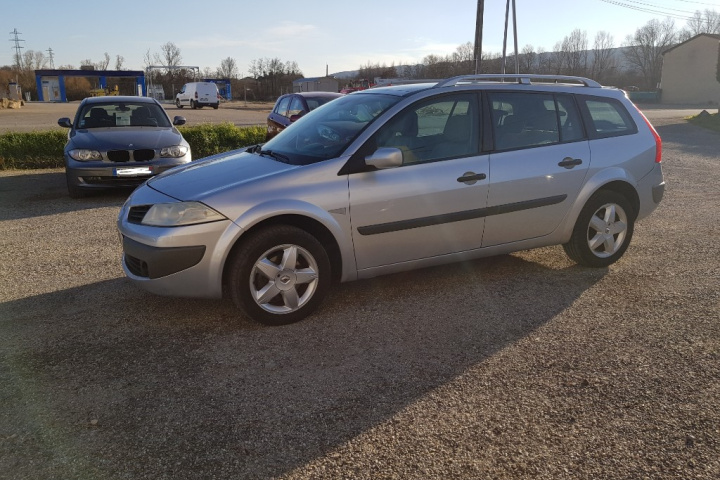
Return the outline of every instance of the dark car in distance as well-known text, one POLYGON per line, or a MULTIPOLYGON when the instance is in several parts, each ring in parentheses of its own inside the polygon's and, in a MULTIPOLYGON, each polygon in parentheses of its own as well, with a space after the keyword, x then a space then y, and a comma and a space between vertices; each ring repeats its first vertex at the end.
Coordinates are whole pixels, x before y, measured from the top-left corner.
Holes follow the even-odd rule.
POLYGON ((68 192, 71 198, 80 198, 90 191, 113 187, 135 187, 151 177, 168 169, 192 161, 190 146, 175 126, 185 124, 185 117, 177 116, 171 121, 164 109, 156 99, 132 96, 87 97, 80 103, 73 122, 69 117, 57 120, 59 125, 69 129, 68 140, 64 149, 64 156, 68 192))
POLYGON ((272 111, 269 115, 267 121, 267 127, 266 140, 269 140, 292 123, 314 109, 344 95, 340 93, 328 92, 316 92, 301 92, 283 95, 279 97, 272 111))

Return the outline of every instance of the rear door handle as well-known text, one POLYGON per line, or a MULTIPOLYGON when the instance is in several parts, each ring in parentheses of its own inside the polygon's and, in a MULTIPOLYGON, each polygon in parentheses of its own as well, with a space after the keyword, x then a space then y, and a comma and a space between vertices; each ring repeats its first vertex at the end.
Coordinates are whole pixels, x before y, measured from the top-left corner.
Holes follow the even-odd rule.
POLYGON ((477 174, 473 172, 466 172, 460 177, 456 180, 461 183, 465 183, 469 185, 474 185, 477 181, 487 179, 486 174, 483 173, 477 174))
POLYGON ((558 166, 565 167, 563 168, 571 169, 578 165, 582 164, 582 160, 580 159, 574 159, 570 157, 565 157, 562 161, 558 163, 558 166))

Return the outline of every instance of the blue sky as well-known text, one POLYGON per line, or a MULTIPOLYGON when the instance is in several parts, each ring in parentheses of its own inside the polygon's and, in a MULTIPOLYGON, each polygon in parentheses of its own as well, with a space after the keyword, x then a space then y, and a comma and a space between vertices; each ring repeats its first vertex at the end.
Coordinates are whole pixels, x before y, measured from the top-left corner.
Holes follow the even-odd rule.
MULTIPOLYGON (((325 75, 326 64, 331 73, 355 69, 368 63, 405 64, 419 63, 429 53, 442 56, 452 53, 461 44, 474 41, 477 0, 443 0, 439 1, 397 0, 332 1, 320 0, 291 1, 285 0, 259 1, 216 0, 212 1, 73 1, 21 0, 5 6, 0 21, 6 33, 6 47, 0 51, 0 65, 12 65, 14 52, 11 32, 16 28, 24 50, 53 50, 55 66, 71 65, 77 68, 85 58, 98 63, 108 53, 111 58, 110 68, 114 68, 116 55, 124 56, 124 69, 143 69, 145 52, 160 53, 162 44, 172 42, 180 48, 183 65, 216 68, 227 57, 234 58, 241 73, 246 74, 252 59, 277 57, 283 61, 296 61, 306 77, 325 75)), ((528 44, 548 50, 577 28, 586 30, 590 43, 599 29, 612 34, 617 47, 629 35, 653 18, 666 19, 665 13, 676 15, 676 26, 681 29, 692 12, 708 8, 720 11, 720 2, 713 0, 696 1, 682 0, 605 1, 600 0, 516 0, 519 49, 528 44), (657 12, 637 11, 629 6, 657 12)), ((485 0, 483 47, 486 52, 501 52, 506 0, 485 0)), ((512 50, 512 40, 509 36, 508 51, 512 50)))

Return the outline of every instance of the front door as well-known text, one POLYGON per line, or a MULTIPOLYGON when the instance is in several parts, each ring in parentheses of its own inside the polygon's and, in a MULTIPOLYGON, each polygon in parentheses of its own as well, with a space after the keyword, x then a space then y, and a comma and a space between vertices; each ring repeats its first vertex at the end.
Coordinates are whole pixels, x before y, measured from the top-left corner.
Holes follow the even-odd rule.
POLYGON ((420 102, 401 112, 383 126, 370 141, 378 148, 385 147, 399 148, 403 153, 403 166, 349 175, 350 207, 355 251, 358 270, 411 261, 480 248, 485 221, 484 214, 488 190, 488 155, 479 154, 480 121, 478 97, 470 92, 443 96, 420 102))

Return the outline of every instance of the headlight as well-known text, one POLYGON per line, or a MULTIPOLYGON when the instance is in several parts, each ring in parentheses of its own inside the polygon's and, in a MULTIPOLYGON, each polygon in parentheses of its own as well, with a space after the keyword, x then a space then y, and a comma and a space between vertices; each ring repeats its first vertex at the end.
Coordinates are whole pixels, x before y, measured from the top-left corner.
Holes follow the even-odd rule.
POLYGON ((188 146, 177 145, 176 146, 166 147, 161 149, 161 157, 179 158, 185 155, 188 151, 188 146))
POLYGON ((73 149, 68 152, 70 157, 77 161, 102 161, 102 156, 99 151, 95 150, 83 149, 73 149))
POLYGON ((177 203, 154 204, 145 215, 141 223, 145 225, 167 227, 188 225, 213 222, 227 219, 224 216, 203 204, 198 202, 181 202, 177 203))

